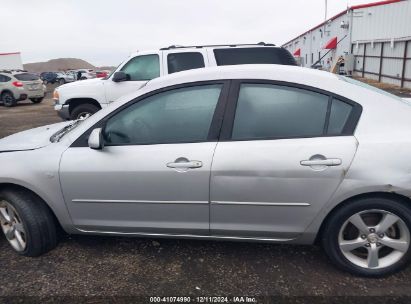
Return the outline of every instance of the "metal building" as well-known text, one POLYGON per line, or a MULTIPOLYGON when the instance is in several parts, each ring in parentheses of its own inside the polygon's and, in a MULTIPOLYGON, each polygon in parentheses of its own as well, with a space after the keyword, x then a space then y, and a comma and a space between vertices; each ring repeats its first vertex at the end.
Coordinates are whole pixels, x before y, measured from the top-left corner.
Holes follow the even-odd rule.
POLYGON ((15 52, 11 53, 0 53, 0 70, 10 70, 14 69, 15 70, 19 70, 23 69, 23 66, 20 52, 15 52))
POLYGON ((411 0, 389 0, 349 7, 346 11, 342 12, 284 44, 283 47, 287 49, 298 58, 302 66, 325 69, 329 71, 338 66, 336 62, 345 62, 337 72, 351 74, 355 76, 368 78, 405 87, 411 88, 411 0))

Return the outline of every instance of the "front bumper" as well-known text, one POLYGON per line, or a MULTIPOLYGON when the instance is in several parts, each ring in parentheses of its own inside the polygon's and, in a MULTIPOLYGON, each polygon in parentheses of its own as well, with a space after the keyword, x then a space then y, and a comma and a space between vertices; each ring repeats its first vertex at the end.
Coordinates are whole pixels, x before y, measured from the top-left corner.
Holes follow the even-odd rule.
POLYGON ((54 108, 57 112, 59 116, 60 117, 65 120, 70 120, 69 105, 54 104, 54 108))

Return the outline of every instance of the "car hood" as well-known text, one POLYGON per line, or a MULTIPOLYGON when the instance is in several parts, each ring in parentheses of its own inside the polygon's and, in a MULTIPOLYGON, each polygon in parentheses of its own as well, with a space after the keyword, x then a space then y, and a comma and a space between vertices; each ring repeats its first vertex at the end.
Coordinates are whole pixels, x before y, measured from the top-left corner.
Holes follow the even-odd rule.
POLYGON ((72 122, 68 121, 44 126, 28 130, 14 134, 4 138, 0 139, 0 153, 3 152, 21 151, 38 149, 46 146, 50 144, 50 137, 55 133, 72 122))
POLYGON ((89 86, 93 84, 100 83, 101 83, 103 79, 101 78, 92 78, 94 79, 81 80, 70 83, 65 84, 58 87, 58 90, 61 90, 66 88, 77 87, 89 86))

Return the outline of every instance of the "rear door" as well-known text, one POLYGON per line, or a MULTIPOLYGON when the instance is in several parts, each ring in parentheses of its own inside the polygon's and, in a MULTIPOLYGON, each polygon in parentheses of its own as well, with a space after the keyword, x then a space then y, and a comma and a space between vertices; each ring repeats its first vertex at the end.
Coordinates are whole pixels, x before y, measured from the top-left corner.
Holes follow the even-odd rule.
POLYGON ((291 239, 302 233, 318 212, 330 198, 341 182, 352 161, 358 144, 353 132, 361 110, 359 106, 349 101, 309 88, 284 83, 250 82, 239 82, 234 82, 223 128, 222 137, 216 149, 213 160, 211 182, 210 227, 211 235, 260 238, 291 239))

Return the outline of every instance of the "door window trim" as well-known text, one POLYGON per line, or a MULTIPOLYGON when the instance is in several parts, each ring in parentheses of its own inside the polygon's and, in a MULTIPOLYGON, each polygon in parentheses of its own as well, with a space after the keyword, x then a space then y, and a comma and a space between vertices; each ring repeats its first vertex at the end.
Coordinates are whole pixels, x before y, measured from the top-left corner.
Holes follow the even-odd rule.
POLYGON ((208 135, 206 140, 194 141, 163 143, 133 144, 122 144, 108 145, 111 146, 138 146, 162 144, 179 144, 188 143, 211 142, 218 142, 224 118, 225 111, 228 100, 228 96, 231 80, 214 80, 212 81, 201 81, 174 85, 158 89, 147 93, 131 100, 107 115, 88 129, 73 142, 69 147, 88 147, 88 138, 91 132, 96 128, 103 128, 108 120, 116 114, 140 101, 158 94, 178 89, 185 88, 220 84, 222 87, 212 119, 210 126, 208 135))
POLYGON ((287 139, 306 138, 328 137, 347 136, 352 136, 354 133, 362 112, 362 106, 359 104, 347 98, 331 92, 306 85, 283 81, 256 79, 238 79, 236 80, 232 80, 230 88, 226 111, 225 114, 221 130, 220 141, 246 141, 269 140, 287 139), (240 139, 232 139, 232 134, 237 106, 240 90, 242 84, 266 84, 286 87, 305 90, 321 94, 328 96, 328 102, 326 115, 326 119, 322 135, 295 136, 275 137, 240 139), (342 134, 327 134, 332 103, 333 99, 337 99, 352 106, 353 108, 341 133, 342 134))

